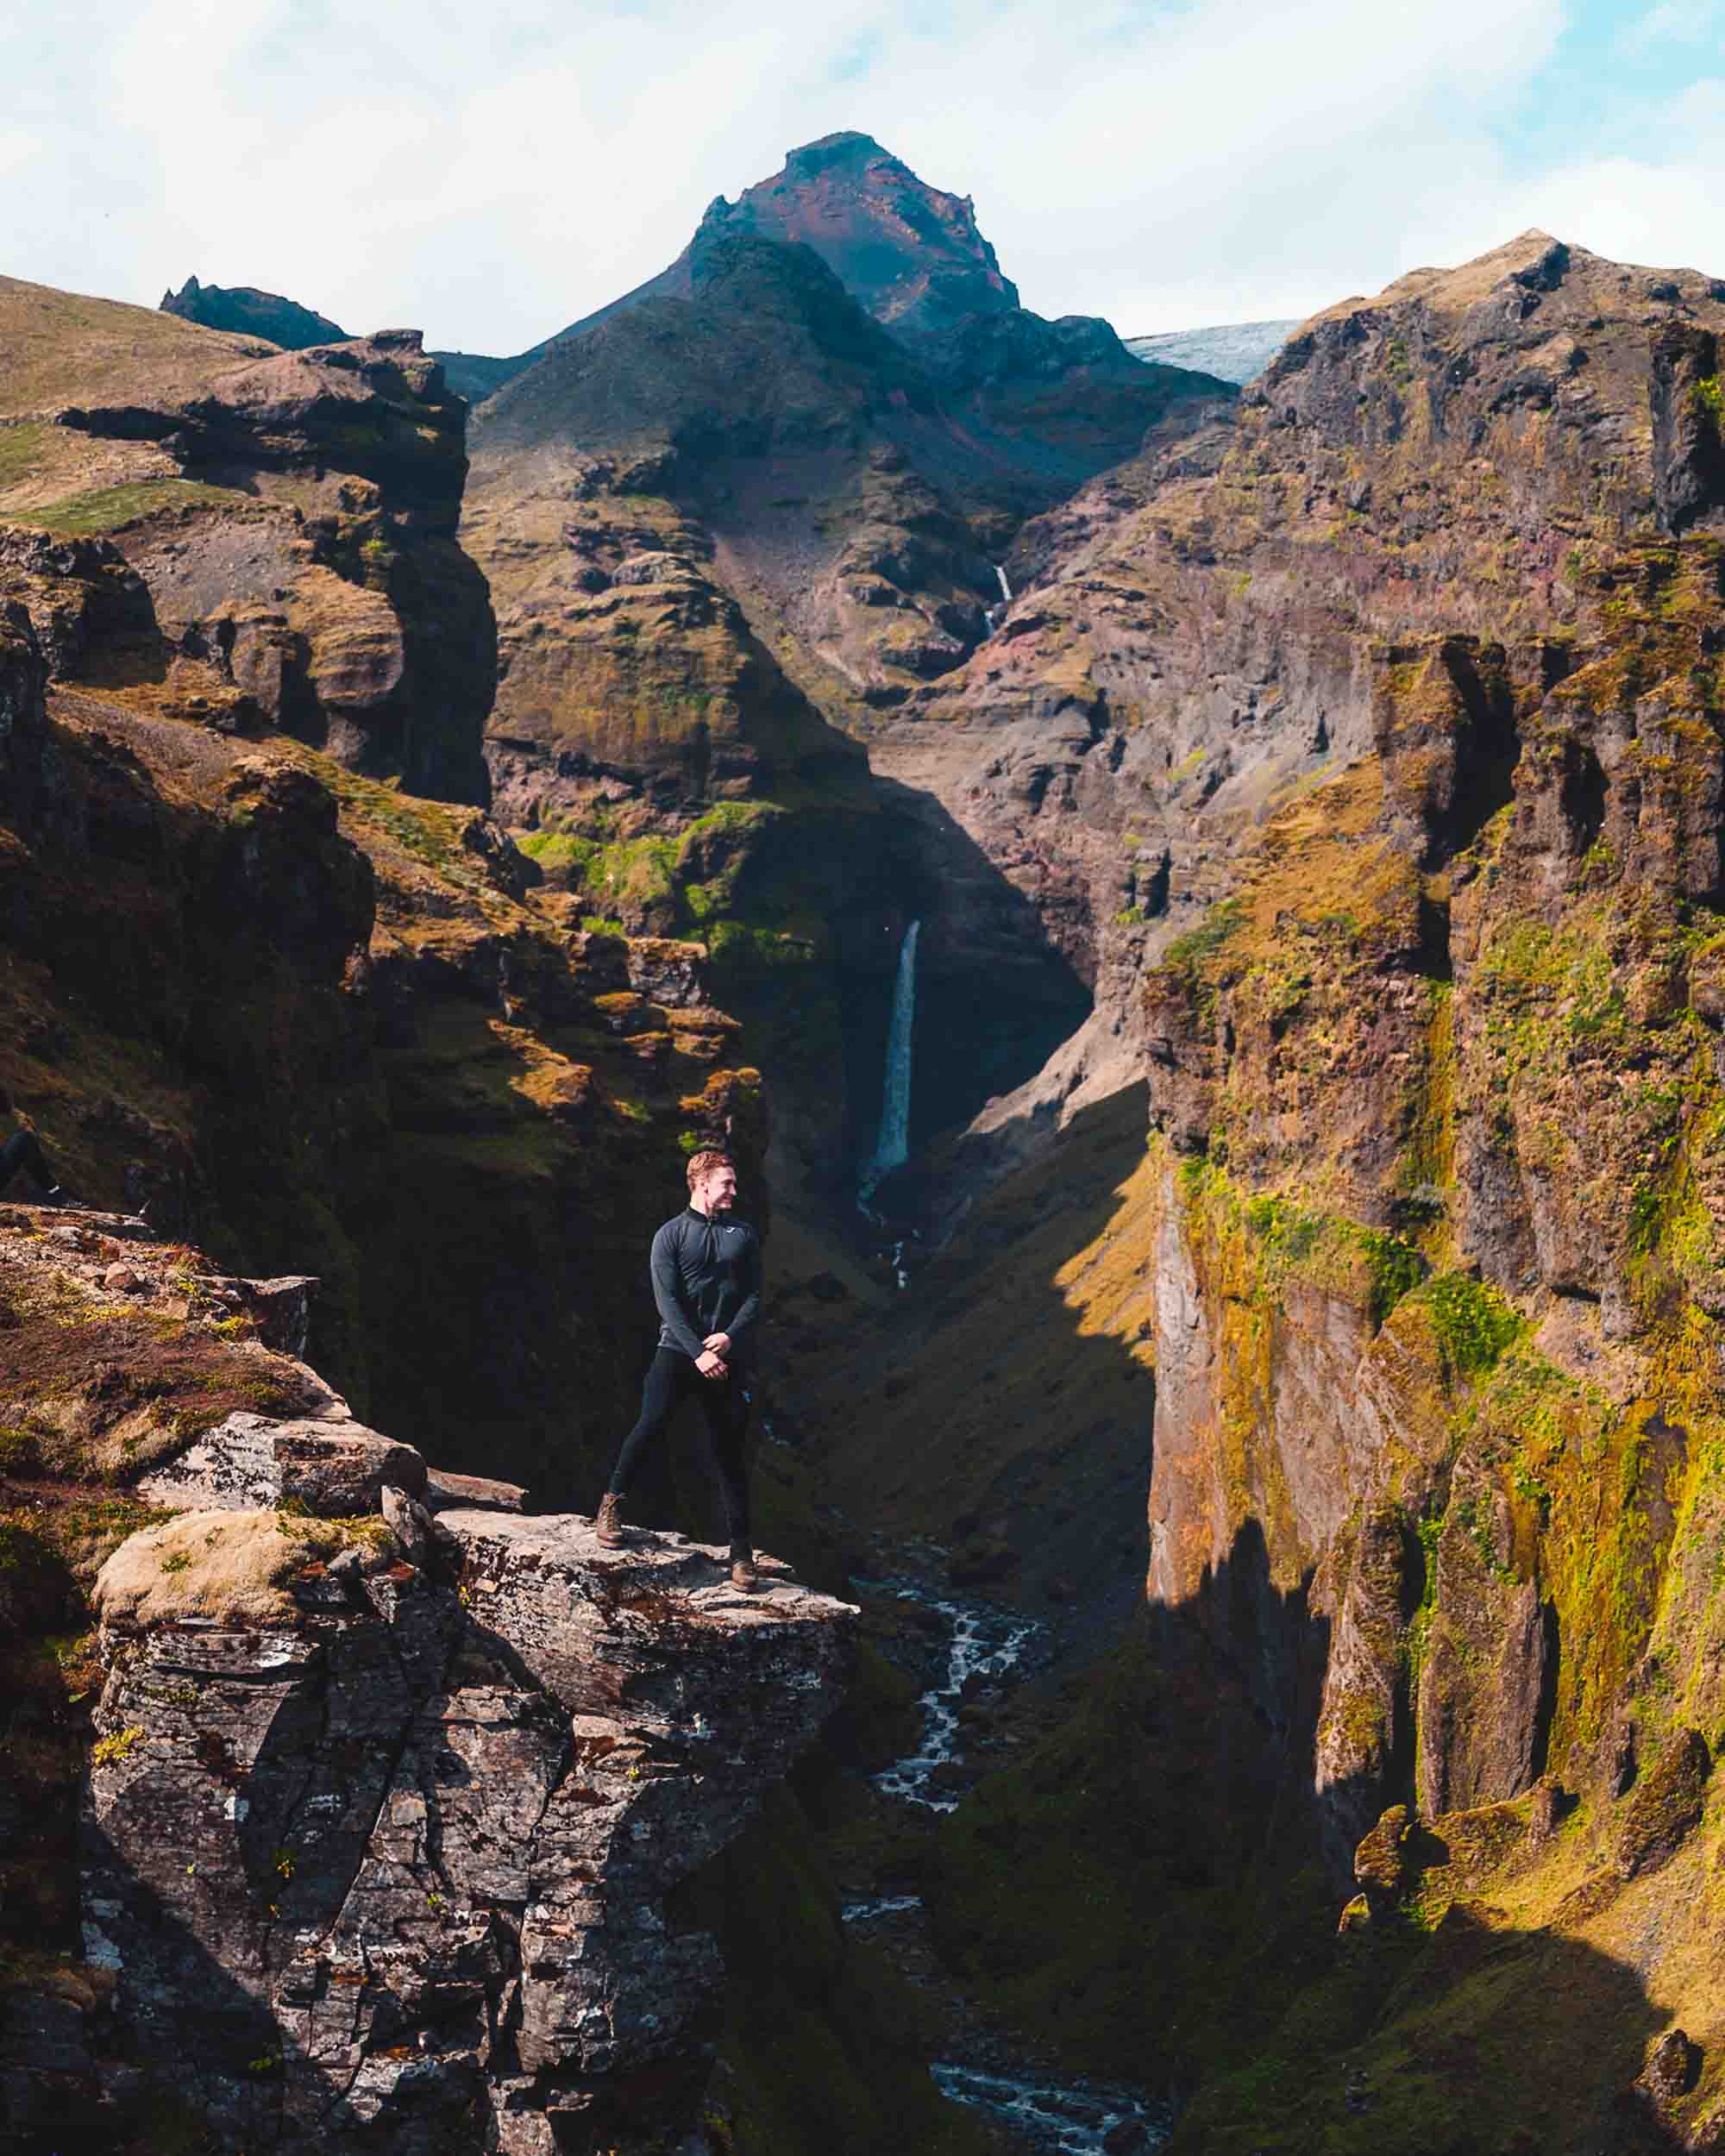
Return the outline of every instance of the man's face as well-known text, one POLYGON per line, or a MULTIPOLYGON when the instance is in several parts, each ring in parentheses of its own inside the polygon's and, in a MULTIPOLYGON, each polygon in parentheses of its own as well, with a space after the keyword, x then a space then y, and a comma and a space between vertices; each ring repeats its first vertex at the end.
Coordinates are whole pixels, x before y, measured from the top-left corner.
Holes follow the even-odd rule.
POLYGON ((734 1204, 737 1193, 737 1178, 734 1168, 727 1163, 708 1169, 701 1179, 700 1188, 704 1209, 710 1214, 730 1210, 734 1204))

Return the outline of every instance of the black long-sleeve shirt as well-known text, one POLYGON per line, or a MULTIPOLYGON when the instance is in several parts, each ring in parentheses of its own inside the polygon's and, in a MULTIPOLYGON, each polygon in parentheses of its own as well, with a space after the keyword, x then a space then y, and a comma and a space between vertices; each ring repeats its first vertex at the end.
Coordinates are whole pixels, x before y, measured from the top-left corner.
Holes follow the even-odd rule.
POLYGON ((754 1229, 743 1223, 707 1217, 690 1206, 662 1225, 654 1238, 649 1264, 653 1294, 662 1320, 660 1344, 696 1359, 702 1352, 705 1338, 718 1332, 728 1335, 732 1344, 728 1360, 743 1365, 752 1360, 762 1285, 760 1243, 754 1229))

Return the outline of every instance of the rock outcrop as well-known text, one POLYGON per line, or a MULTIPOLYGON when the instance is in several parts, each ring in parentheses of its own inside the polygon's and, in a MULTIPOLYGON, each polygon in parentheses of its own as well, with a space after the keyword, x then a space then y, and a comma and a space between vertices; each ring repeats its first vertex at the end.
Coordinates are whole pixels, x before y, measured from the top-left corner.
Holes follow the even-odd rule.
POLYGON ((16 1206, 0 1210, 0 1655, 16 1738, 60 1689, 42 1643, 74 1622, 85 1595, 101 1628, 63 1658, 76 1670, 97 1643, 106 1675, 93 1721, 72 1677, 53 1745, 9 1755, 0 1785, 0 2134, 26 2148, 193 2131, 235 2147, 432 2151, 462 2135, 499 2151, 650 2147, 692 2126, 712 2055, 719 1960, 712 1939, 667 1919, 666 1894, 733 1840, 841 1695, 854 1611, 799 1585, 770 1557, 757 1595, 731 1587, 728 1553, 670 1534, 602 1551, 585 1517, 524 1515, 518 1487, 428 1468, 417 1450, 365 1428, 308 1366, 263 1338, 317 1283, 244 1281, 121 1217, 16 1206), (88 1758, 80 1846, 70 1846, 65 1777, 88 1758))
POLYGON ((345 342, 349 335, 336 322, 283 296, 252 287, 225 287, 203 284, 192 275, 177 292, 169 288, 160 303, 160 310, 210 328, 259 337, 286 350, 345 342))
MULTIPOLYGON (((711 2063, 710 2006, 723 1972, 712 1940, 666 1927, 666 1892, 730 1841, 837 1702, 844 1667, 848 1608, 776 1579, 752 1599, 731 1589, 724 1554, 669 1537, 624 1554, 599 1550, 586 1520, 455 1510, 439 1514, 436 1557, 418 1570, 379 1550, 343 1576, 304 1545, 289 1614, 276 1624, 186 1618, 135 1627, 98 1580, 108 1664, 85 1821, 85 1958, 114 1987, 97 2037, 96 2080, 129 2089, 169 2058, 180 2103, 237 2146, 429 2152, 459 2134, 499 2152, 649 2148, 689 2129, 711 2063)), ((271 1513, 187 1516, 237 1522, 279 1548, 284 1528, 271 1513)), ((130 1545, 109 1564, 123 1578, 130 1545)))
POLYGON ((229 732, 287 731, 371 775, 398 777, 414 792, 478 803, 487 798, 480 742, 495 681, 494 623, 483 579, 455 541, 466 473, 465 411, 410 330, 287 353, 155 315, 151 336, 135 334, 136 310, 90 304, 77 337, 56 338, 61 295, 18 285, 4 295, 18 335, 0 372, 0 420, 8 423, 9 456, 0 474, 0 519, 48 538, 8 535, 0 584, 35 611, 57 672, 229 732), (78 543, 75 592, 45 589, 41 548, 78 543))

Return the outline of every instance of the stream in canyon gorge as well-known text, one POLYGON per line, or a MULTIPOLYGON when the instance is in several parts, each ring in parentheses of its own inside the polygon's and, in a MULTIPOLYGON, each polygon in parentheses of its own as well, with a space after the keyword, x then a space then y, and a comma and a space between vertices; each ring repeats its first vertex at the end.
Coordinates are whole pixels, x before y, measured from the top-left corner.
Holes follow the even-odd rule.
MULTIPOLYGON (((873 1784, 889 1802, 939 1814, 951 1813, 974 1777, 966 1771, 961 1707, 979 1689, 1020 1683, 1046 1664, 1049 1645, 1044 1626, 1018 1613, 955 1595, 938 1580, 898 1573, 852 1582, 857 1593, 915 1604, 943 1621, 946 1633, 919 1703, 923 1724, 916 1748, 872 1776, 873 1784)), ((966 2021, 960 2013, 944 2046, 955 2055, 930 2060, 931 2073, 947 2099, 979 2111, 1029 2156, 1139 2156, 1165 2142, 1172 2124, 1166 2109, 1142 2091, 1078 2078, 1066 2078, 1013 2059, 1010 2039, 966 2021)), ((853 1898, 842 1905, 842 1920, 874 1934, 911 1980, 933 1984, 938 1965, 919 1894, 890 1893, 853 1898)))

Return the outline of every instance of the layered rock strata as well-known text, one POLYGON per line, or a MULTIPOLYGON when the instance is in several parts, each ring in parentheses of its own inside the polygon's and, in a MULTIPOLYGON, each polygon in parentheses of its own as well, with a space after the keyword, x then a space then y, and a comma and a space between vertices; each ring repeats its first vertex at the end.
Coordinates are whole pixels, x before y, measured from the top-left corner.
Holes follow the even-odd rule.
POLYGON ((995 1108, 970 1159, 975 1171, 1144 1069, 1139 991, 1145 970, 1233 887, 1236 856, 1281 805, 1358 760, 1396 749, 1410 777, 1407 814, 1434 818, 1427 868, 1502 804, 1517 715, 1555 689, 1559 677, 1622 648, 1622 612, 1664 541, 1717 522, 1714 347, 1725 317, 1716 279, 1610 263, 1535 231, 1458 269, 1418 271, 1376 297, 1343 301, 1300 328, 1236 404, 1107 473, 1021 531, 1006 565, 1016 597, 991 637, 961 666, 906 698, 869 744, 872 768, 929 793, 990 862, 1039 897, 1076 965, 1096 983, 1097 1017, 1026 1094, 995 1108), (1411 759, 1427 752, 1448 805, 1417 799, 1411 759))
MULTIPOLYGON (((0 612, 0 769, 9 898, 0 1076, 72 1187, 106 1203, 147 1204, 160 1231, 194 1236, 236 1273, 306 1263, 325 1283, 310 1318, 315 1357, 364 1420, 412 1432, 461 1469, 498 1467, 554 1503, 571 1500, 625 1426, 632 1372, 594 1344, 628 1334, 651 1232, 681 1201, 684 1150, 708 1139, 727 1144, 752 1168, 766 1136, 758 1072, 743 1058, 739 1024, 713 1000, 709 953, 688 943, 593 933, 484 814, 361 778, 286 735, 239 740, 165 708, 154 692, 51 682, 35 620, 76 618, 84 586, 57 546, 34 559, 33 597, 0 612)), ((309 1310, 282 1287, 284 1318, 309 1310)))
POLYGON ((448 392, 416 332, 402 330, 289 353, 166 317, 95 302, 66 321, 63 295, 23 285, 0 292, 14 336, 0 373, 0 521, 45 539, 7 536, 0 582, 37 612, 57 672, 226 731, 287 730, 367 774, 398 776, 414 792, 482 803, 487 785, 477 740, 495 686, 495 628, 483 580, 455 542, 466 472, 464 403, 448 392), (55 632, 71 596, 90 634, 55 632), (69 570, 84 589, 70 596, 53 585, 69 570), (43 557, 52 546, 78 549, 70 561, 43 557))
POLYGON ((1718 355, 1725 288, 1694 273, 1628 270, 1533 234, 1479 262, 1329 310, 1292 339, 1225 429, 1081 499, 1004 625, 986 699, 939 702, 956 800, 964 730, 992 714, 994 807, 967 792, 964 815, 1018 844, 1042 775, 1032 699, 1063 694, 1095 724, 1040 842, 1128 897, 1095 945, 1120 1051, 1147 1064, 1153 1192, 1138 1244, 1155 1299, 1155 1395, 1145 1621, 1069 1727, 953 1827, 953 1877, 931 1897, 948 1949, 1027 2020, 1085 1987, 1084 2062, 1123 2066, 1154 2040, 1201 2089, 1174 2145, 1203 2151, 1711 2147, 1725 2097, 1712 1901, 1724 1827, 1712 1739, 1720 1699, 1721 1224, 1721 792, 1725 752, 1718 355), (1660 2045, 1682 2023, 1682 2075, 1660 2045))

